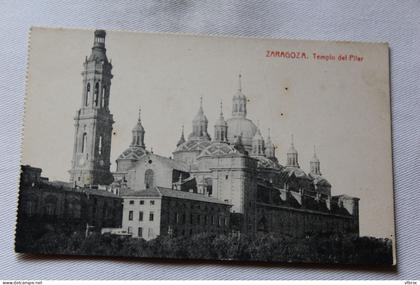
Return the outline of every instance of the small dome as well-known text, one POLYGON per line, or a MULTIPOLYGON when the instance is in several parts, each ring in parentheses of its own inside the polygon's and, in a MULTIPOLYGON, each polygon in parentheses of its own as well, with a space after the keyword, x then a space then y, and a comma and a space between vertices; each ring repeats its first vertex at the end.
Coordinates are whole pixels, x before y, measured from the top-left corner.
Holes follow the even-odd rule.
POLYGON ((139 121, 134 127, 132 130, 132 131, 139 132, 144 132, 144 129, 141 123, 139 121))
POLYGON ((233 98, 236 99, 241 99, 246 100, 246 96, 243 94, 241 90, 238 90, 236 94, 235 94, 233 98))
POLYGON ((220 117, 216 120, 215 125, 216 126, 227 126, 227 122, 225 121, 223 116, 218 116, 220 117))
POLYGON ((258 128, 257 127, 251 120, 246 118, 240 117, 235 117, 227 120, 227 124, 228 128, 227 133, 228 141, 232 143, 234 143, 236 135, 237 136, 241 136, 242 142, 244 146, 248 146, 248 147, 252 146, 252 140, 256 133, 258 128))
POLYGON ((233 147, 225 143, 217 142, 213 142, 212 144, 208 146, 201 152, 200 157, 207 156, 222 156, 227 154, 234 153, 235 151, 233 147))
POLYGON ((315 153, 310 162, 317 163, 321 162, 320 161, 318 157, 317 157, 315 153))
POLYGON ((200 105, 198 113, 196 115, 193 120, 193 124, 195 122, 206 122, 207 124, 208 120, 204 113, 203 108, 202 98, 200 96, 200 105))
POLYGON ((175 152, 200 152, 211 144, 211 142, 207 140, 189 140, 184 143, 180 145, 176 148, 175 152))
POLYGON ((194 116, 193 122, 208 122, 208 120, 207 118, 204 114, 203 110, 201 108, 200 110, 195 117, 194 116))
POLYGON ((136 146, 132 146, 134 147, 130 147, 123 152, 118 158, 118 160, 123 159, 128 159, 137 160, 139 159, 148 153, 144 148, 136 146))
POLYGON ((290 154, 297 154, 298 153, 296 149, 295 149, 293 145, 292 144, 287 153, 290 154))

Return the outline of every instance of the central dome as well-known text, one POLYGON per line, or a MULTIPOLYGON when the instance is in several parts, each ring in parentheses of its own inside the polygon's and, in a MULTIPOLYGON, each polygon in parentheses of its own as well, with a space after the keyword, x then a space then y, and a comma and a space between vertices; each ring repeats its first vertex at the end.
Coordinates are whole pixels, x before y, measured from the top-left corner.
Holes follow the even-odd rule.
POLYGON ((243 145, 249 148, 252 146, 252 140, 256 133, 258 128, 257 127, 251 120, 243 117, 234 117, 227 120, 227 135, 228 141, 232 144, 234 143, 235 139, 235 137, 241 135, 243 145))

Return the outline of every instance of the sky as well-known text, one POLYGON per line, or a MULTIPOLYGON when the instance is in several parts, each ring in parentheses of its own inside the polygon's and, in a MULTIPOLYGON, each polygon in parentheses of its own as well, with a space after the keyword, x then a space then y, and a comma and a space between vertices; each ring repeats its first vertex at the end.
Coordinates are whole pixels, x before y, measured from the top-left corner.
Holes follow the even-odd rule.
MULTIPOLYGON (((136 123, 140 106, 145 134, 146 148, 164 156, 171 156, 181 133, 181 127, 185 124, 185 136, 189 134, 202 97, 204 111, 209 121, 208 132, 212 136, 222 100, 225 119, 231 118, 232 98, 238 88, 238 74, 242 74, 242 89, 248 100, 246 116, 260 126, 262 135, 266 138, 269 127, 279 162, 284 165, 292 134, 295 146, 299 153, 299 164, 307 173, 315 145, 321 164, 321 171, 332 185, 332 195, 346 194, 360 198, 360 230, 362 235, 389 237, 394 236, 389 84, 388 47, 384 44, 330 42, 193 36, 165 34, 146 34, 126 32, 107 32, 106 43, 108 59, 112 60, 114 77, 111 85, 110 109, 115 119, 111 150, 111 170, 115 171, 115 160, 131 143, 131 130, 136 123), (267 57, 267 51, 306 53, 298 58, 267 57), (362 61, 350 61, 350 54, 359 57, 364 57, 362 61), (347 60, 338 60, 340 55, 347 55, 347 60)), ((42 168, 44 176, 54 180, 68 181, 73 149, 74 131, 74 117, 82 102, 82 64, 93 44, 93 31, 35 28, 31 32, 29 58, 22 163, 42 168)))

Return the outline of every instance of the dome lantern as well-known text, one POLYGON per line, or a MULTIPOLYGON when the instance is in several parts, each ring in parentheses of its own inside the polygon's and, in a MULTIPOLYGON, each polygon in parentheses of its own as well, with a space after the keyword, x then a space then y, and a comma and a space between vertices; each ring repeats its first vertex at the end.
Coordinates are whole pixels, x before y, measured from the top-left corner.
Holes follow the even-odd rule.
POLYGON ((298 158, 298 153, 294 146, 294 138, 292 133, 291 140, 291 145, 287 153, 287 166, 300 168, 299 167, 298 158))
POLYGON ((236 95, 233 98, 232 116, 235 117, 245 118, 247 114, 247 111, 246 106, 247 100, 246 96, 242 93, 242 84, 241 79, 242 75, 240 73, 239 75, 238 86, 238 90, 236 95))
POLYGON ((215 124, 214 129, 215 131, 214 136, 214 140, 216 141, 223 142, 227 142, 227 124, 224 118, 223 114, 223 110, 222 101, 220 103, 220 115, 218 119, 215 124))
POLYGON ((145 148, 144 139, 145 130, 144 129, 141 122, 141 110, 139 107, 139 115, 137 123, 132 130, 132 142, 130 146, 135 146, 145 148))
POLYGON ((200 105, 199 110, 197 114, 194 118, 192 123, 193 127, 193 132, 189 135, 188 139, 194 139, 209 140, 211 139, 208 133, 207 132, 208 122, 207 118, 204 113, 203 108, 203 101, 201 96, 200 99, 200 105))
POLYGON ((320 161, 317 156, 315 146, 314 147, 314 153, 312 158, 310 162, 310 168, 311 174, 320 175, 321 175, 320 166, 320 161))

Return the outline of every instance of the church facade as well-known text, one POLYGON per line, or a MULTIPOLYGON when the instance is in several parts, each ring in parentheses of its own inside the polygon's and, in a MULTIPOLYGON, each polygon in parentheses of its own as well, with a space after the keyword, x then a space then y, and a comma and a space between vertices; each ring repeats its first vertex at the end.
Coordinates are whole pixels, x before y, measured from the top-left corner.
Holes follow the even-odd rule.
MULTIPOLYGON (((167 157, 156 154, 145 148, 145 131, 139 114, 137 121, 132 130, 132 139, 127 148, 116 160, 116 171, 110 174, 110 160, 111 138, 113 119, 108 106, 112 76, 111 72, 112 66, 106 57, 105 40, 105 31, 96 31, 94 44, 91 56, 84 62, 82 104, 75 117, 75 139, 70 180, 77 186, 96 184, 107 184, 111 190, 124 198, 133 197, 143 200, 142 193, 158 192, 160 188, 170 191, 188 192, 193 195, 173 195, 181 199, 199 195, 211 198, 213 202, 219 201, 220 205, 229 205, 230 217, 229 226, 232 231, 247 233, 270 232, 293 236, 345 234, 359 235, 359 219, 358 198, 345 195, 333 196, 331 192, 331 185, 321 172, 320 161, 315 152, 309 164, 309 173, 304 172, 299 164, 298 153, 292 139, 290 148, 287 152, 287 160, 283 166, 277 158, 275 146, 270 137, 270 131, 265 139, 258 126, 248 117, 247 98, 242 89, 240 74, 238 88, 232 99, 232 110, 230 118, 225 119, 221 103, 218 119, 213 125, 214 129, 212 137, 209 131, 209 123, 204 111, 202 98, 197 112, 192 121, 192 132, 186 137, 183 129, 179 140, 174 146, 173 157, 167 157)), ((183 208, 176 211, 182 215, 183 208)), ((122 224, 131 224, 123 220, 122 224)))

